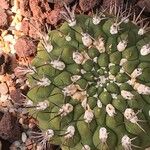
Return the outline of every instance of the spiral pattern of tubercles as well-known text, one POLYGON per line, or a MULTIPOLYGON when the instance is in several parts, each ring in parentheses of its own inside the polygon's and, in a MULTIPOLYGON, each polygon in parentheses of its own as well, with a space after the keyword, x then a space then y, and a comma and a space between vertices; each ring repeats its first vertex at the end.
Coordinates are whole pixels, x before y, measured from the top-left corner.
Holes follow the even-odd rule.
POLYGON ((149 114, 150 108, 150 46, 149 47, 150 38, 149 34, 145 32, 126 18, 121 19, 114 17, 108 17, 102 14, 98 16, 91 17, 83 15, 74 16, 72 13, 70 19, 66 18, 68 14, 63 13, 67 21, 59 29, 51 31, 49 35, 51 40, 47 41, 48 47, 41 42, 39 44, 37 54, 32 63, 35 69, 35 74, 28 74, 28 80, 31 86, 28 96, 36 105, 38 110, 36 116, 39 122, 39 126, 43 129, 51 129, 55 132, 50 141, 55 144, 59 144, 63 150, 104 150, 108 149, 115 150, 130 150, 139 147, 143 149, 150 146, 150 118, 149 114))

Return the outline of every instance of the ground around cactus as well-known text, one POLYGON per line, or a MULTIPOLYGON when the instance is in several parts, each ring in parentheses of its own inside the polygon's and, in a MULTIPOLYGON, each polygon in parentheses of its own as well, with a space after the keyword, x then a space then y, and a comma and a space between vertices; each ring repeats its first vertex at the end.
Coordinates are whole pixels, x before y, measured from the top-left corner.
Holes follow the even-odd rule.
MULTIPOLYGON (((60 15, 60 11, 64 10, 64 4, 59 0, 46 0, 42 1, 38 0, 0 0, 0 113, 0 149, 7 150, 7 149, 14 150, 18 149, 23 150, 25 149, 30 150, 36 150, 36 144, 32 140, 28 138, 28 130, 32 129, 36 131, 38 130, 38 123, 36 119, 29 116, 26 109, 21 107, 25 103, 26 95, 29 89, 28 84, 24 75, 24 71, 26 67, 30 65, 31 61, 36 54, 36 50, 37 44, 41 36, 41 33, 46 33, 48 28, 54 29, 58 27, 62 21, 62 16, 60 15), (24 44, 24 48, 20 49, 24 44)), ((66 4, 72 7, 77 3, 77 6, 75 12, 78 14, 83 13, 88 14, 92 14, 92 10, 100 7, 101 6, 104 8, 109 7, 111 0, 80 0, 76 2, 75 0, 64 0, 66 4)), ((135 10, 137 14, 145 7, 145 9, 142 14, 144 18, 150 17, 150 4, 149 0, 133 0, 129 2, 132 3, 135 10)), ((46 150, 55 150, 59 147, 50 145, 46 150)), ((128 1, 117 0, 117 5, 119 6, 128 1)))

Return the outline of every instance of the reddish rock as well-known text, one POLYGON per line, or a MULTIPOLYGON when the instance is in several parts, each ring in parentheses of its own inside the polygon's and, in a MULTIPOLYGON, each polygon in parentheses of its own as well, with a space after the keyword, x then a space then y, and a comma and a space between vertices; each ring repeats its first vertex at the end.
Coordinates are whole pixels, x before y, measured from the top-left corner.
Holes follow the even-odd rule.
POLYGON ((138 5, 141 9, 145 8, 145 11, 150 12, 150 0, 139 0, 137 4, 137 7, 138 5))
POLYGON ((9 4, 7 0, 0 0, 0 7, 3 9, 8 9, 9 8, 9 4))
POLYGON ((20 6, 21 14, 25 17, 30 17, 31 15, 31 11, 29 7, 29 0, 20 0, 20 6))
POLYGON ((2 28, 2 29, 6 27, 7 27, 8 23, 8 19, 7 21, 8 17, 5 11, 1 8, 0 9, 0 28, 2 28))
POLYGON ((81 9, 81 10, 85 12, 90 10, 95 7, 96 3, 97 5, 97 0, 79 0, 79 5, 81 9))
POLYGON ((47 1, 43 0, 44 1, 38 0, 29 0, 29 5, 32 12, 34 18, 38 18, 40 22, 44 20, 42 19, 45 19, 45 13, 51 10, 50 9, 50 8, 47 1))
POLYGON ((43 18, 41 18, 43 14, 41 8, 39 6, 39 0, 30 0, 29 3, 29 5, 33 15, 33 17, 41 19, 43 18))
POLYGON ((34 148, 34 144, 32 140, 28 138, 25 143, 26 146, 28 150, 33 150, 34 148))
POLYGON ((124 0, 103 0, 103 2, 102 7, 105 8, 110 8, 110 6, 114 6, 114 5, 118 7, 122 6, 122 5, 124 2, 124 0))
POLYGON ((49 13, 48 13, 46 18, 48 19, 46 20, 47 22, 48 23, 52 25, 56 25, 61 18, 60 11, 62 10, 58 9, 54 9, 56 10, 53 10, 49 13))
POLYGON ((49 10, 50 12, 50 8, 48 3, 47 0, 41 0, 43 1, 39 0, 20 0, 20 5, 21 13, 23 16, 28 17, 28 18, 32 16, 40 20, 41 21, 43 21, 44 17, 44 13, 48 12, 49 10))
POLYGON ((35 42, 32 42, 34 41, 30 38, 26 36, 23 36, 19 38, 16 42, 15 46, 16 54, 20 57, 27 57, 34 56, 36 52, 36 46, 35 42))
POLYGON ((5 83, 0 83, 0 94, 3 95, 7 94, 9 90, 7 84, 5 83))
POLYGON ((41 32, 42 34, 45 29, 45 25, 44 22, 41 22, 37 19, 33 18, 30 20, 29 27, 30 25, 29 36, 35 39, 39 39, 41 32))
POLYGON ((16 103, 17 103, 21 105, 24 100, 24 98, 22 94, 20 89, 15 89, 11 91, 10 92, 10 96, 12 100, 16 103))
POLYGON ((25 19, 23 19, 21 23, 21 29, 25 35, 28 35, 29 34, 30 26, 29 28, 30 24, 29 26, 29 21, 25 19))
POLYGON ((21 136, 21 129, 16 117, 13 116, 9 113, 4 113, 4 114, 0 122, 0 137, 11 142, 13 142, 17 140, 20 140, 21 136))
POLYGON ((51 9, 49 5, 47 0, 43 0, 43 1, 40 0, 40 5, 39 5, 44 13, 45 12, 52 10, 51 9))
POLYGON ((5 68, 4 70, 5 67, 3 63, 1 66, 0 64, 0 75, 6 74, 5 73, 5 68))
POLYGON ((39 39, 40 36, 39 33, 42 33, 44 30, 45 29, 44 22, 40 23, 42 22, 39 22, 39 20, 32 17, 32 18, 29 19, 31 20, 23 19, 21 27, 21 29, 25 35, 27 35, 32 38, 37 39, 39 39))

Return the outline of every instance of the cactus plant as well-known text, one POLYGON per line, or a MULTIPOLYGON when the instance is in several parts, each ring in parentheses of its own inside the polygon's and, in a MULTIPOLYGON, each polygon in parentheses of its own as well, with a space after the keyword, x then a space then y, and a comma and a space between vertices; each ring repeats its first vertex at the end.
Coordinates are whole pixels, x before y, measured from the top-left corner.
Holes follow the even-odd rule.
POLYGON ((143 149, 150 146, 150 80, 149 76, 150 72, 150 37, 146 29, 146 25, 140 28, 137 24, 142 22, 139 20, 140 15, 136 18, 134 17, 132 21, 129 20, 130 12, 126 10, 122 12, 120 8, 116 13, 115 8, 108 12, 100 12, 93 16, 81 15, 75 15, 73 11, 66 7, 67 11, 62 13, 66 20, 60 27, 55 30, 50 31, 48 35, 44 36, 38 46, 37 54, 32 63, 32 67, 29 68, 27 72, 28 81, 31 88, 27 95, 32 100, 30 112, 39 122, 41 133, 32 132, 32 137, 39 142, 44 150, 47 142, 60 145, 63 150, 120 150, 143 149))

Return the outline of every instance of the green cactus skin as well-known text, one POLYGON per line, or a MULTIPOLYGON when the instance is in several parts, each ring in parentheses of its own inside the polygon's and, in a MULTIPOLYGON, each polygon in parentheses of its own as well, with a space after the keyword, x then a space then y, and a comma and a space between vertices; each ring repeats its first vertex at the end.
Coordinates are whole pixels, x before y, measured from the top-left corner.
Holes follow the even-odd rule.
POLYGON ((38 46, 37 55, 31 64, 34 66, 34 73, 27 75, 31 88, 27 95, 37 108, 31 109, 30 113, 39 120, 39 126, 43 132, 43 137, 51 143, 60 145, 63 150, 129 150, 144 149, 150 146, 150 64, 150 37, 148 33, 144 33, 144 29, 140 28, 132 22, 125 20, 121 21, 115 17, 109 16, 103 16, 103 19, 97 17, 93 18, 85 15, 77 15, 73 20, 63 23, 61 27, 56 30, 50 31, 48 40, 41 41, 38 46))

